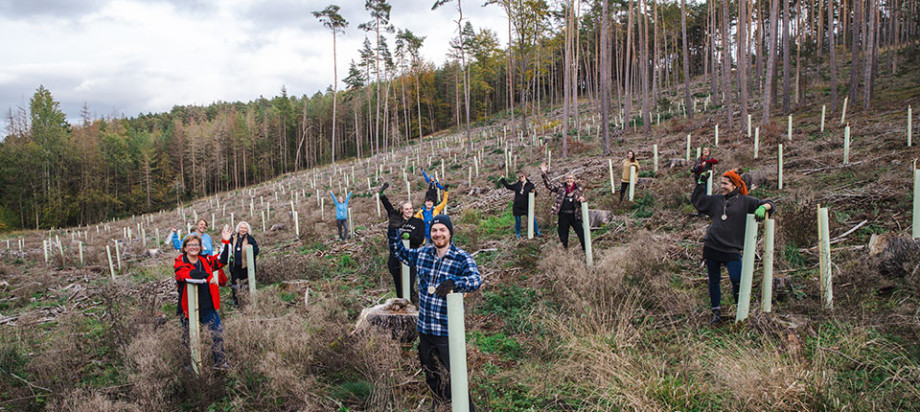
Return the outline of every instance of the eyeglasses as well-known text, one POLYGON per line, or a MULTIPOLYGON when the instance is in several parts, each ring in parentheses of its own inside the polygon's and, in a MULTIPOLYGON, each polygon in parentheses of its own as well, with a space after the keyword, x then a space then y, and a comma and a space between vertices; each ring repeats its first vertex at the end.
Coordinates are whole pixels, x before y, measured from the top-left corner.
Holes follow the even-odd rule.
POLYGON ((200 248, 200 244, 187 244, 186 246, 187 248, 191 247, 200 248))

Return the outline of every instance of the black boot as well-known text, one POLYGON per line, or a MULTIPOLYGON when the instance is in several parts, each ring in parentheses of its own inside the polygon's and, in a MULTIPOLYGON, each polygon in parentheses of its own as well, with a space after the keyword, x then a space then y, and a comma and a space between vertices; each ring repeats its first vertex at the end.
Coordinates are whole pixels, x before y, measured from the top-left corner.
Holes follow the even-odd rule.
POLYGON ((714 325, 720 323, 722 319, 721 316, 721 312, 720 308, 713 308, 712 310, 713 316, 710 322, 711 325, 714 325))

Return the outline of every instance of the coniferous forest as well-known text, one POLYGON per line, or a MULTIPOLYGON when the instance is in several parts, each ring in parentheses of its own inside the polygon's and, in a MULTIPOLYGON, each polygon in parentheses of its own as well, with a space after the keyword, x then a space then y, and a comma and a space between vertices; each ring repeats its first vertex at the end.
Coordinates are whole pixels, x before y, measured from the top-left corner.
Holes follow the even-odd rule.
POLYGON ((425 37, 389 24, 389 13, 400 13, 398 4, 374 0, 367 1, 368 22, 344 22, 334 6, 313 14, 331 31, 362 30, 368 34, 358 60, 345 63, 344 89, 294 97, 282 89, 277 96, 244 102, 218 102, 205 106, 175 106, 169 112, 93 118, 85 106, 80 123, 69 125, 50 91, 39 84, 27 107, 10 108, 6 115, 9 126, 0 148, 4 161, 0 167, 0 221, 6 228, 44 228, 78 225, 157 210, 194 198, 258 183, 283 174, 349 158, 385 152, 397 145, 445 130, 514 116, 514 134, 531 130, 533 119, 553 116, 567 129, 575 126, 575 101, 580 101, 609 116, 607 123, 638 125, 647 132, 655 120, 685 113, 690 117, 705 104, 724 108, 723 131, 745 127, 747 115, 765 124, 772 109, 787 114, 799 105, 825 101, 833 113, 848 96, 850 109, 869 109, 875 80, 881 70, 897 73, 904 57, 889 52, 881 61, 878 52, 917 42, 918 4, 910 0, 826 1, 603 1, 492 0, 488 7, 507 16, 510 44, 499 44, 495 29, 478 27, 460 15, 461 29, 452 43, 453 59, 439 64, 419 58, 425 37), (695 78, 706 84, 691 96, 685 82, 695 78), (561 105, 566 109, 561 119, 545 110, 561 105))

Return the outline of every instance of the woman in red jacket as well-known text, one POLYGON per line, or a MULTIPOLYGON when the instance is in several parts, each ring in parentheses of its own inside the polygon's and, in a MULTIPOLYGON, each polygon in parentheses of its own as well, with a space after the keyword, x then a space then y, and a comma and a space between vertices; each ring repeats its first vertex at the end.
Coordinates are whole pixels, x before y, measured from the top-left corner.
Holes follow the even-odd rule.
POLYGON ((214 358, 214 364, 216 368, 228 368, 224 354, 221 322, 217 311, 220 307, 220 299, 218 285, 226 285, 227 280, 222 271, 215 277, 215 272, 227 263, 229 256, 229 247, 231 232, 229 227, 225 226, 222 232, 222 243, 219 255, 215 256, 201 255, 202 243, 201 238, 194 234, 185 238, 180 249, 182 254, 177 257, 174 264, 175 276, 179 298, 177 313, 180 317, 183 327, 183 342, 188 346, 189 309, 186 294, 186 283, 192 283, 199 284, 198 293, 199 321, 208 327, 212 335, 212 354, 214 358))

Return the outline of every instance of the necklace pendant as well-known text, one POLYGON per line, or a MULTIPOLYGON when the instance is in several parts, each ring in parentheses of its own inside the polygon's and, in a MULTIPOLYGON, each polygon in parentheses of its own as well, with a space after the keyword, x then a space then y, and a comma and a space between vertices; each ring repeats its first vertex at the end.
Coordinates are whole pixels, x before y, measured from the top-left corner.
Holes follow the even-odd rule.
POLYGON ((721 217, 722 220, 724 221, 728 219, 727 215, 725 214, 724 213, 721 217))
POLYGON ((433 295, 435 293, 436 289, 434 286, 429 286, 427 289, 428 294, 433 295))

